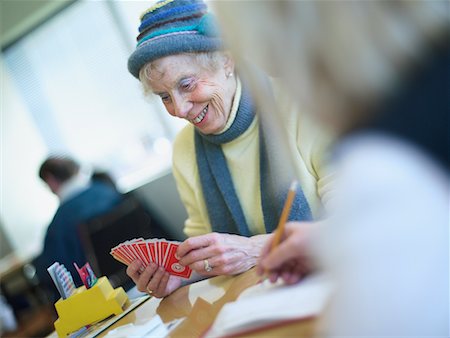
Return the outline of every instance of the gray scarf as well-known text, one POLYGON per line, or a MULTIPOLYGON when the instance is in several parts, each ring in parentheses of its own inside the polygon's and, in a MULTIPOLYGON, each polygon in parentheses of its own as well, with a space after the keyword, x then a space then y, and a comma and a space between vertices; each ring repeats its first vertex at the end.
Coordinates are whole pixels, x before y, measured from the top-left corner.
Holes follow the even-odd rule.
MULTIPOLYGON (((195 129, 195 140, 196 158, 203 192, 212 228, 214 232, 239 234, 247 237, 252 235, 245 218, 241 205, 237 196, 231 176, 221 145, 237 138, 247 130, 255 117, 255 108, 248 90, 243 86, 241 98, 235 120, 228 130, 218 135, 205 135, 195 129)), ((276 154, 268 154, 264 139, 263 130, 260 125, 259 131, 260 157, 260 189, 265 228, 268 234, 276 228, 287 194, 289 186, 280 188, 276 178, 270 170, 270 161, 276 161, 276 154)), ((289 220, 305 221, 312 219, 310 208, 301 188, 299 187, 290 213, 289 220)))

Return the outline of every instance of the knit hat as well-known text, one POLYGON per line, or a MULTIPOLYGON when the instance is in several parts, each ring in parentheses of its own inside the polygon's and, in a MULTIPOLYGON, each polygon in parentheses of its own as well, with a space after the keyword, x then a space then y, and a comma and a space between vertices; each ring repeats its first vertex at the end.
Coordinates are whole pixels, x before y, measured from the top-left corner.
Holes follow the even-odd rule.
POLYGON ((162 57, 187 52, 207 52, 219 50, 222 46, 222 41, 219 35, 215 21, 211 14, 207 12, 207 5, 201 0, 161 0, 142 14, 136 49, 131 55, 128 60, 128 69, 132 75, 139 79, 139 70, 147 63, 162 57))

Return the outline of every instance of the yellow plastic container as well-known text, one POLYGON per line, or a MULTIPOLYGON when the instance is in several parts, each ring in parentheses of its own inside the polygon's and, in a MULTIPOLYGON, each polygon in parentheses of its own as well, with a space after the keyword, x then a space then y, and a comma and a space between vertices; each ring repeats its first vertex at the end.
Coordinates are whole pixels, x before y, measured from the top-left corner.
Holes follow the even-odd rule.
POLYGON ((65 337, 70 333, 78 330, 85 326, 102 320, 112 315, 117 315, 124 311, 123 306, 129 298, 122 287, 113 289, 109 281, 106 277, 101 277, 94 286, 87 290, 84 286, 77 288, 73 294, 65 300, 61 299, 54 304, 59 317, 54 323, 55 329, 59 337, 65 337))

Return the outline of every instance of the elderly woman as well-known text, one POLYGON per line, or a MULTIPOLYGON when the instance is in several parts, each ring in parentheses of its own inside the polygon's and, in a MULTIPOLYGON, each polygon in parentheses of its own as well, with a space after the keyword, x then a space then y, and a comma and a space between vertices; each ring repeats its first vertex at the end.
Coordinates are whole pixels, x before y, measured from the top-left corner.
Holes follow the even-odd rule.
MULTIPOLYGON (((181 197, 189 216, 185 223, 185 233, 190 237, 180 245, 177 252, 181 264, 189 266, 202 277, 243 272, 254 266, 268 233, 272 232, 276 226, 288 187, 282 179, 274 174, 272 165, 275 161, 276 151, 271 151, 260 128, 255 107, 249 92, 237 74, 234 60, 224 49, 204 2, 191 0, 166 0, 157 3, 142 15, 137 46, 128 63, 129 71, 143 83, 145 91, 159 96, 169 114, 190 122, 177 137, 174 144, 173 171, 181 197)), ((309 124, 294 121, 288 135, 296 153, 295 168, 300 174, 300 186, 290 217, 294 220, 310 221, 318 212, 322 204, 318 191, 321 181, 320 164, 323 148, 316 140, 318 135, 309 124)), ((172 276, 153 263, 143 271, 137 261, 127 268, 127 273, 137 285, 138 289, 162 297, 172 292, 181 285, 181 279, 172 276)))

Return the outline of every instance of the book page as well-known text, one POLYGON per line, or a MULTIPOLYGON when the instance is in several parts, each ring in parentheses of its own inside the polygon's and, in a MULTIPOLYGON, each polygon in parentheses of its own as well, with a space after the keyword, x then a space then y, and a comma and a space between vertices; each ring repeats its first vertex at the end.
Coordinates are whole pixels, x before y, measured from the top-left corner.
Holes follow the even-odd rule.
POLYGON ((244 291, 236 301, 226 304, 221 310, 211 328, 205 335, 206 338, 216 338, 238 333, 249 331, 273 324, 273 323, 305 318, 319 315, 326 303, 331 292, 331 285, 323 276, 315 275, 306 278, 297 284, 289 286, 280 284, 271 285, 270 283, 264 282, 254 286, 244 291))

